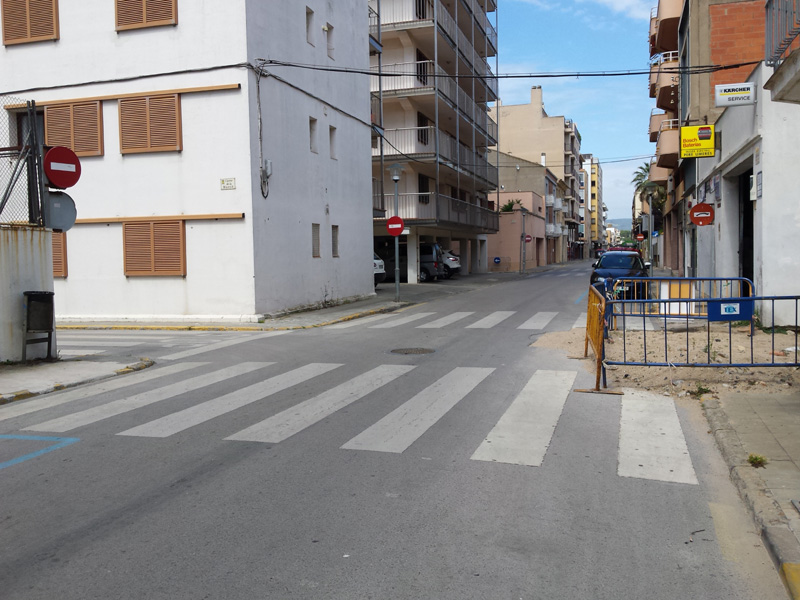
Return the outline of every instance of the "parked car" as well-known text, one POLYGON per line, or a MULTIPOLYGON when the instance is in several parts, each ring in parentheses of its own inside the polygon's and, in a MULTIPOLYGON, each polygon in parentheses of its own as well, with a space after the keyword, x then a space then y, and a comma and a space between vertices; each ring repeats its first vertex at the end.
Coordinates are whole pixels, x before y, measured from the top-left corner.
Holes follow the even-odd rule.
MULTIPOLYGON (((650 263, 645 263, 637 251, 605 251, 593 265, 593 269, 590 280, 591 285, 598 285, 608 280, 619 278, 626 278, 649 277, 650 263)), ((637 290, 631 290, 629 284, 623 284, 622 288, 616 290, 621 291, 624 298, 644 298, 643 286, 637 286, 637 290)))
MULTIPOLYGON (((436 243, 426 243, 424 242, 419 244, 419 282, 426 282, 433 281, 439 278, 444 278, 445 273, 441 247, 436 243)), ((399 262, 401 281, 405 281, 407 271, 408 249, 405 243, 399 244, 399 262)), ((395 265, 393 248, 387 250, 384 256, 385 264, 387 271, 387 278, 393 280, 395 265)))
POLYGON ((376 286, 386 278, 385 265, 384 261, 380 257, 377 253, 374 253, 373 265, 374 279, 374 285, 376 286))
POLYGON ((452 275, 460 273, 461 266, 459 257, 448 250, 443 250, 444 277, 448 280, 452 275))

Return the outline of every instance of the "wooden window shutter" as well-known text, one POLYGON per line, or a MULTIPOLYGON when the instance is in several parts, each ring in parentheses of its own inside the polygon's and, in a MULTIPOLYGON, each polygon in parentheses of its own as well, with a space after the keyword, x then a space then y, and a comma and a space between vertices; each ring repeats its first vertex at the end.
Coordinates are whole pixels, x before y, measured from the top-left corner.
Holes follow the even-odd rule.
POLYGON ((53 269, 53 277, 66 278, 68 273, 67 268, 66 232, 54 232, 52 234, 52 247, 53 269))
POLYGON ((124 271, 125 276, 186 276, 185 243, 185 224, 181 219, 172 221, 130 222, 123 223, 124 271))
POLYGON ((182 150, 182 134, 179 93, 161 96, 153 96, 119 99, 119 108, 121 151, 124 154, 132 153, 178 151, 182 150))
POLYGON ((49 146, 65 146, 70 148, 79 156, 103 156, 103 133, 101 109, 103 104, 99 101, 65 105, 45 106, 44 112, 45 120, 45 144, 49 146))
POLYGON ((177 25, 178 20, 177 7, 177 0, 116 0, 116 31, 168 25, 177 25))
POLYGON ((3 44, 7 45, 59 39, 58 14, 58 0, 2 0, 3 44))

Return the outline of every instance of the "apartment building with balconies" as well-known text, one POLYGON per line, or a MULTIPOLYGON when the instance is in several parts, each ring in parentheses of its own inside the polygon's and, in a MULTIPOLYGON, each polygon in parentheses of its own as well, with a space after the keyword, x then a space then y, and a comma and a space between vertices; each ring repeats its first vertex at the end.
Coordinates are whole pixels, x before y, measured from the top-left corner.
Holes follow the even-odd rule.
POLYGON ((379 14, 381 51, 371 55, 371 92, 380 98, 382 117, 378 135, 373 136, 373 187, 378 197, 373 203, 377 215, 373 222, 377 248, 386 246, 386 220, 396 214, 403 219, 408 231, 402 238, 408 247, 408 281, 417 282, 417 249, 420 242, 436 242, 461 254, 463 273, 488 270, 486 236, 498 230, 498 216, 489 194, 498 187, 497 167, 488 160, 488 148, 497 143, 497 124, 488 115, 487 104, 497 99, 496 57, 497 53, 496 0, 379 0, 370 0, 370 6, 379 14), (395 165, 402 169, 396 187, 387 169, 395 165))
POLYGON ((3 43, 0 76, 2 92, 16 99, 2 102, 13 131, 21 124, 17 102, 35 101, 45 144, 69 146, 82 157, 82 178, 70 191, 78 211, 75 227, 56 235, 55 309, 59 318, 137 318, 257 320, 265 314, 340 302, 372 294, 368 77, 260 63, 259 57, 327 67, 369 68, 367 6, 360 0, 306 0, 301 3, 207 0, 203 3, 84 0, 77 2, 2 2, 3 43))
POLYGON ((696 188, 698 161, 707 160, 702 158, 680 158, 680 126, 714 124, 725 109, 715 105, 715 85, 743 82, 754 69, 753 61, 762 60, 763 50, 764 3, 759 0, 702 0, 687 2, 680 0, 660 0, 651 15, 649 35, 650 62, 649 95, 654 98, 656 107, 650 115, 649 140, 656 143, 655 156, 651 163, 649 181, 664 186, 667 194, 664 207, 663 261, 665 266, 680 274, 695 274, 697 266, 697 235, 688 218, 689 207, 699 194, 696 188), (691 69, 725 64, 724 69, 691 69))
POLYGON ((584 194, 586 214, 584 218, 587 241, 587 257, 590 253, 593 257, 596 250, 604 245, 605 235, 605 226, 607 214, 607 208, 603 200, 603 177, 602 168, 598 159, 591 154, 583 154, 582 159, 584 167, 584 194))
POLYGON ((551 261, 560 262, 579 257, 579 218, 580 190, 579 172, 581 168, 581 136, 575 122, 562 116, 549 116, 544 108, 543 91, 540 86, 532 86, 529 104, 505 105, 498 101, 489 114, 496 118, 500 135, 498 152, 540 164, 552 172, 558 182, 552 192, 554 199, 553 208, 555 221, 561 234, 548 255, 551 261), (556 188, 562 190, 558 196, 556 188))

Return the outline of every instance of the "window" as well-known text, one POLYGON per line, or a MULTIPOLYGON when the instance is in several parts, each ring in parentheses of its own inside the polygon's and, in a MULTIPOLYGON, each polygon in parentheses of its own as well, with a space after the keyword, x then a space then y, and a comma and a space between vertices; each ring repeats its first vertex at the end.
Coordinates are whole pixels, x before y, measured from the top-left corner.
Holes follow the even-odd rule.
POLYGON ((180 99, 178 94, 119 99, 120 142, 122 154, 150 152, 182 151, 182 141, 180 99))
POLYGON ((332 257, 339 257, 339 225, 332 225, 331 230, 332 238, 332 257))
POLYGON ((44 106, 44 119, 45 145, 52 146, 64 146, 70 148, 79 156, 103 156, 102 102, 98 101, 90 102, 48 106, 44 106))
POLYGON ((320 225, 315 223, 312 226, 312 257, 317 258, 321 256, 320 251, 320 225))
POLYGON ((58 8, 58 0, 1 0, 2 13, 3 45, 9 45, 59 39, 58 8))
POLYGON ((428 71, 431 64, 426 55, 417 49, 416 52, 416 76, 418 81, 423 85, 428 85, 428 71))
POLYGON ((333 26, 328 23, 324 28, 326 34, 327 52, 329 58, 334 59, 334 40, 333 33, 334 29, 333 26))
POLYGON ((67 259, 66 236, 66 232, 58 232, 54 231, 52 234, 52 248, 53 270, 53 277, 60 278, 67 278, 67 259))
POLYGON ((178 20, 177 9, 177 0, 116 0, 116 30, 119 31, 167 25, 177 25, 178 20))
POLYGON ((427 117, 418 111, 417 116, 417 124, 418 128, 417 133, 417 137, 419 142, 427 146, 429 142, 429 127, 430 123, 427 117))
POLYGON ((309 122, 310 151, 314 153, 318 153, 317 140, 317 119, 310 117, 309 122))
POLYGON ((428 177, 422 174, 418 174, 418 181, 419 203, 426 204, 430 203, 430 181, 428 177))
POLYGON ((313 33, 314 17, 314 11, 307 7, 306 8, 306 35, 308 44, 314 47, 314 37, 313 33))
POLYGON ((336 146, 336 132, 337 128, 330 125, 329 130, 330 159, 337 159, 336 146))
POLYGON ((124 276, 186 276, 185 241, 185 224, 181 219, 171 221, 141 221, 123 223, 124 276))

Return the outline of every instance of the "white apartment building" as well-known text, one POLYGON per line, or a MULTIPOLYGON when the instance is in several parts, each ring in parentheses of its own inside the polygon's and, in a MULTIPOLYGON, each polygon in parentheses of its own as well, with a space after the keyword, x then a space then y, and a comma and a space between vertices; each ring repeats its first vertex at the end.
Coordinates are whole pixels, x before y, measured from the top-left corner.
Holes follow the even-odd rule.
POLYGON ((489 61, 496 63, 497 40, 495 0, 369 0, 375 18, 370 35, 379 42, 371 57, 373 106, 374 137, 372 147, 376 250, 386 258, 393 255, 393 242, 386 231, 386 220, 396 214, 402 218, 409 233, 401 237, 407 254, 406 276, 411 283, 418 281, 418 250, 420 242, 437 242, 461 255, 462 274, 488 271, 487 234, 498 231, 499 218, 489 193, 498 186, 497 166, 488 161, 488 148, 497 142, 497 126, 487 113, 487 104, 497 99, 497 78, 489 61), (395 184, 387 169, 394 164, 403 168, 397 183, 397 211, 394 206, 395 184))
MULTIPOLYGON (((82 177, 68 192, 77 205, 77 224, 55 237, 55 310, 60 319, 213 319, 258 320, 262 315, 336 303, 373 294, 370 165, 369 76, 283 66, 279 61, 368 71, 368 5, 358 0, 275 2, 252 0, 159 1, 131 0, 52 1, 44 2, 2 2, 3 47, 0 62, 0 95, 36 101, 45 144, 70 146, 82 159, 82 177)), ((5 118, 16 125, 19 106, 5 104, 5 118)))

